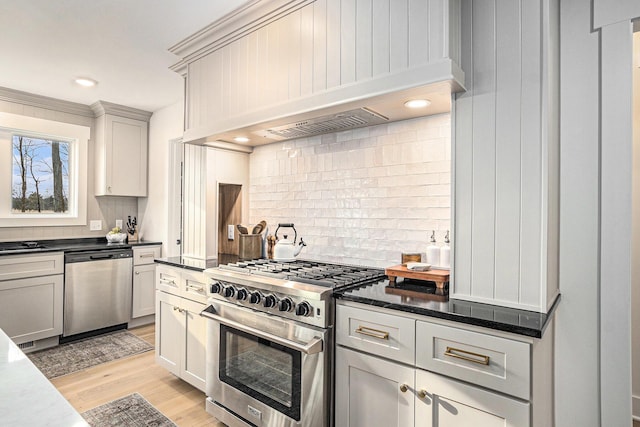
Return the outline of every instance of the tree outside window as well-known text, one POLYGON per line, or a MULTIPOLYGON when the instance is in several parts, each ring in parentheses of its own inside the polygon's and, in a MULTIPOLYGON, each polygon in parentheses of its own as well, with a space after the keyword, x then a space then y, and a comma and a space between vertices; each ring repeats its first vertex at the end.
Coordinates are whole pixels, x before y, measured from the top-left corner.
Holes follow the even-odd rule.
POLYGON ((67 213, 69 209, 69 159, 70 143, 66 141, 59 141, 21 135, 12 135, 13 168, 11 213, 35 213, 39 214, 54 213, 67 213))

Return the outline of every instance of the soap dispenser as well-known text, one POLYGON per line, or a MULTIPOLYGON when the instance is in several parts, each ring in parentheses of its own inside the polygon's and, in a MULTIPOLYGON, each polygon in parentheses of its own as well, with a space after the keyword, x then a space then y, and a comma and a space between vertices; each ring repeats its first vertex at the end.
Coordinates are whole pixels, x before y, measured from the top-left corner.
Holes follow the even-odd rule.
POLYGON ((440 266, 440 248, 437 246, 435 238, 435 230, 433 230, 430 240, 430 244, 427 248, 426 253, 426 262, 432 266, 440 266))
POLYGON ((450 249, 449 230, 447 230, 444 240, 444 244, 440 249, 440 266, 446 268, 450 268, 450 249))

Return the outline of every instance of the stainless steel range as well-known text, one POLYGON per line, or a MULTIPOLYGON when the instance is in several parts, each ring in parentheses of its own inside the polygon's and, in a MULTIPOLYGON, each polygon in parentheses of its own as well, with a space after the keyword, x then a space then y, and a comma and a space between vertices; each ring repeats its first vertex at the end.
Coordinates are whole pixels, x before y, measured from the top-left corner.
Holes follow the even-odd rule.
POLYGON ((225 265, 204 271, 209 278, 209 305, 202 315, 209 318, 207 350, 207 411, 229 426, 288 427, 327 427, 332 425, 332 377, 334 305, 332 295, 335 288, 383 279, 384 271, 380 269, 300 260, 285 263, 261 259, 225 265))

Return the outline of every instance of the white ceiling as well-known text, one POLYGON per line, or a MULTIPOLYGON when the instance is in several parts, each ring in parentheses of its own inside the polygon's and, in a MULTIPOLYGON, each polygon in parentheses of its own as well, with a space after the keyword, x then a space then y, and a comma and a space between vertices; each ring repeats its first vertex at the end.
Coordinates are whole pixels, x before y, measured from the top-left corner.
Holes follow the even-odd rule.
POLYGON ((99 100, 120 104, 152 112, 179 101, 183 92, 183 79, 177 74, 167 68, 179 60, 166 49, 243 4, 247 0, 0 0, 0 86, 89 105, 99 100), (81 88, 72 81, 79 76, 91 77, 100 83, 94 88, 81 88))

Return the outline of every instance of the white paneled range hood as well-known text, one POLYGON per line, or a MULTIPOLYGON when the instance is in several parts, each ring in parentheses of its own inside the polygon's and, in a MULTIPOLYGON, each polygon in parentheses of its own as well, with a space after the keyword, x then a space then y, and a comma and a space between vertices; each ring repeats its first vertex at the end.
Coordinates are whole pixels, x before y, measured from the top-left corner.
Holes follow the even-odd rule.
POLYGON ((254 0, 172 47, 170 51, 182 59, 171 68, 186 77, 186 121, 184 141, 198 144, 256 146, 284 140, 325 134, 450 111, 452 94, 464 90, 464 74, 459 66, 460 48, 460 0, 418 0, 386 9, 374 2, 367 8, 334 7, 334 2, 316 2, 312 0, 254 0), (430 105, 413 109, 405 107, 405 101, 427 99, 430 105))

